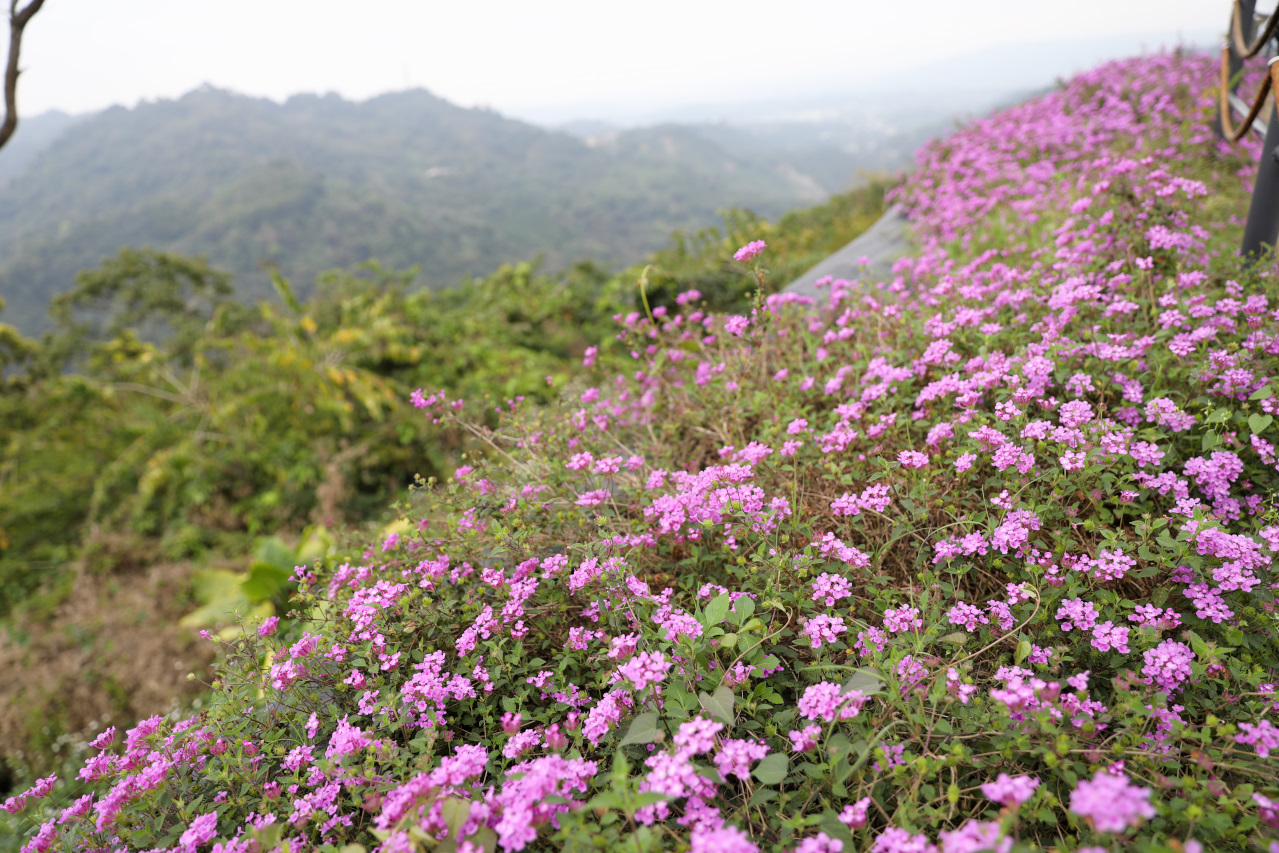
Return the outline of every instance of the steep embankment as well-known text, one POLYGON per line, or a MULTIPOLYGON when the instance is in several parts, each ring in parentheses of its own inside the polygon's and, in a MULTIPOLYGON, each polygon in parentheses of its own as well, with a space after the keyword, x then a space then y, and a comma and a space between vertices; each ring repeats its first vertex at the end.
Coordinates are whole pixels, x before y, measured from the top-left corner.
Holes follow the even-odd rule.
MULTIPOLYGON (((1273 587, 1276 378, 1279 355, 1271 264, 1247 270, 1233 257, 1242 181, 1258 153, 1220 144, 1210 131, 1214 61, 1200 56, 1162 56, 1105 66, 1042 98, 969 126, 926 150, 899 194, 922 245, 891 282, 830 282, 830 303, 807 311, 800 296, 771 297, 748 316, 707 316, 686 293, 675 311, 620 317, 631 366, 573 393, 560 410, 516 412, 493 434, 491 459, 459 468, 453 484, 416 493, 402 526, 361 552, 300 569, 299 619, 265 624, 231 647, 208 713, 175 726, 154 718, 116 742, 104 733, 79 785, 39 781, 21 800, 36 847, 117 842, 127 849, 271 849, 334 849, 348 841, 383 851, 555 848, 720 851, 927 851, 1264 849, 1279 828, 1273 587)), ((448 394, 416 394, 413 401, 432 418, 460 418, 448 394)), ((738 258, 758 265, 764 246, 750 243, 738 258)))

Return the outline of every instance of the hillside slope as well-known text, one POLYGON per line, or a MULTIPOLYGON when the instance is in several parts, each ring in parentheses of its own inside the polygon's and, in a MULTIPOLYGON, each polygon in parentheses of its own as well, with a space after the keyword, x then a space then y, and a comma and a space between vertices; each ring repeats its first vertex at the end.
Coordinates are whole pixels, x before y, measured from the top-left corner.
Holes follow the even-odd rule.
MULTIPOLYGON (((35 779, 10 802, 29 849, 288 851, 670 850, 680 853, 1031 853, 1250 851, 1279 849, 1279 631, 1277 627, 1279 336, 1274 260, 1240 261, 1236 219, 1261 151, 1213 135, 1214 58, 1180 53, 1109 64, 1077 77, 1061 90, 980 121, 925 149, 894 199, 908 214, 920 251, 895 263, 892 280, 828 280, 829 299, 761 293, 750 311, 717 316, 693 293, 617 317, 621 329, 583 359, 596 372, 548 408, 509 401, 496 429, 471 420, 498 402, 421 389, 409 398, 427 421, 465 425, 488 446, 442 483, 418 483, 395 523, 359 545, 295 567, 294 612, 279 621, 247 618, 235 636, 211 637, 225 654, 206 707, 179 722, 156 717, 94 739, 77 780, 35 779)), ((762 280, 769 247, 753 239, 732 255, 762 280)))

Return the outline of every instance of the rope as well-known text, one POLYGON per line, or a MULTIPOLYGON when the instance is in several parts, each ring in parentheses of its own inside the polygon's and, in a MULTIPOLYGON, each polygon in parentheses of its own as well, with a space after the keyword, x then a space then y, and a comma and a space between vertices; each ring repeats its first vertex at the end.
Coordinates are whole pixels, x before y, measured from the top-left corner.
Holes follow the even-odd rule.
POLYGON ((1261 35, 1249 46, 1245 41, 1242 30, 1243 11, 1240 4, 1240 0, 1234 0, 1232 13, 1231 38, 1236 57, 1242 60, 1256 56, 1270 39, 1274 37, 1279 29, 1279 7, 1267 19, 1261 35))
POLYGON ((1229 85, 1230 79, 1230 46, 1225 46, 1222 51, 1220 83, 1220 121, 1223 133, 1230 142, 1238 142, 1253 124, 1265 103, 1266 98, 1279 81, 1279 56, 1268 62, 1268 74, 1263 80, 1257 95, 1242 124, 1236 128, 1233 124, 1229 85))

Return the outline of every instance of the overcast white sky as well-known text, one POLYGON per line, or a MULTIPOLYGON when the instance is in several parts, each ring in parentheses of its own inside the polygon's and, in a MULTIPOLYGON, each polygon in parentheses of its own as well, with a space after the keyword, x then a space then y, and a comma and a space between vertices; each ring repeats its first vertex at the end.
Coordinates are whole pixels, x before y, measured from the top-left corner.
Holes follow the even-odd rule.
POLYGON ((734 101, 853 86, 867 77, 1010 43, 1133 34, 1171 46, 1178 36, 1225 30, 1230 0, 711 0, 450 0, 47 0, 25 35, 19 113, 30 116, 55 107, 72 113, 182 94, 203 83, 278 100, 298 92, 336 92, 352 100, 419 85, 462 106, 486 105, 507 113, 531 115, 568 106, 602 104, 633 111, 699 102, 734 101))

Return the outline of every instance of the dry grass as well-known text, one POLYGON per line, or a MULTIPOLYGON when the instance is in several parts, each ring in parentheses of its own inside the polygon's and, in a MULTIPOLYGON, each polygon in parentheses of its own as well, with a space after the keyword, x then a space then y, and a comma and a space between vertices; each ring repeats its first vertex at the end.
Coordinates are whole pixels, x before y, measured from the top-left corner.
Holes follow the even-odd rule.
POLYGON ((16 769, 44 770, 76 741, 88 739, 109 725, 125 728, 136 720, 190 701, 202 690, 200 683, 186 679, 189 672, 206 681, 214 650, 192 631, 177 627, 177 621, 188 606, 185 590, 193 567, 179 563, 162 563, 131 571, 99 575, 81 571, 71 591, 46 620, 19 616, 6 634, 0 635, 0 758, 16 769))

